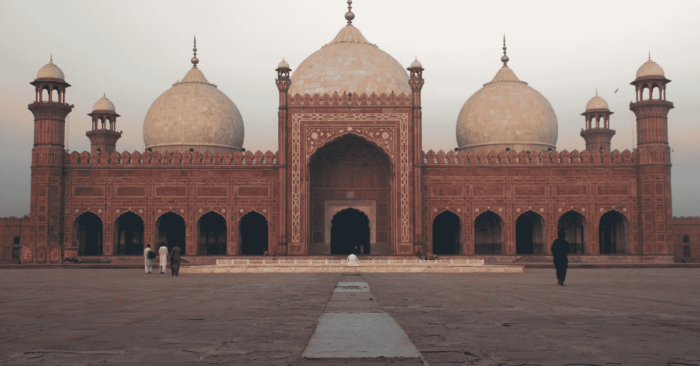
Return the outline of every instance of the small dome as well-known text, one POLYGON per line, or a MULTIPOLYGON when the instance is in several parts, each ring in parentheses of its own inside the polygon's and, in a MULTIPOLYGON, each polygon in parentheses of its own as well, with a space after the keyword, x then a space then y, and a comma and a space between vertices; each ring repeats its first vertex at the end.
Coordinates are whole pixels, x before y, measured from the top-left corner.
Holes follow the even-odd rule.
POLYGON ((609 107, 607 103, 603 98, 599 97, 597 93, 596 94, 586 105, 586 110, 605 109, 609 109, 609 107))
POLYGON ((481 152, 498 151, 510 148, 516 151, 527 150, 544 150, 550 148, 555 148, 558 136, 558 122, 554 111, 551 105, 545 97, 526 83, 519 80, 513 71, 508 66, 503 66, 492 80, 475 93, 466 101, 459 114, 456 129, 457 141, 459 148, 481 152))
POLYGON ((383 93, 410 94, 411 90, 408 83, 408 73, 394 58, 373 44, 369 43, 359 30, 351 24, 342 28, 333 41, 311 55, 302 62, 293 74, 289 94, 340 93, 383 93))
POLYGON ((60 68, 54 64, 51 59, 51 61, 39 70, 37 74, 37 79, 47 78, 56 79, 60 80, 65 81, 64 74, 60 68))
POLYGON ((151 106, 147 113, 144 123, 144 142, 146 147, 158 151, 186 151, 191 148, 200 151, 221 152, 241 150, 244 139, 244 126, 242 117, 236 105, 222 92, 214 85, 209 83, 201 71, 194 66, 182 80, 161 95, 151 106))
POLYGON ((416 59, 411 63, 410 68, 422 68, 422 64, 416 59))
POLYGON ((653 76, 665 77, 664 71, 661 66, 656 63, 649 58, 647 62, 646 62, 637 70, 636 74, 636 78, 653 76))
POLYGON ((289 68, 289 64, 284 60, 284 57, 283 60, 278 64, 278 68, 289 68))
POLYGON ((113 103, 108 99, 106 97, 106 93, 102 98, 95 103, 93 107, 93 111, 105 111, 116 112, 115 107, 113 103))

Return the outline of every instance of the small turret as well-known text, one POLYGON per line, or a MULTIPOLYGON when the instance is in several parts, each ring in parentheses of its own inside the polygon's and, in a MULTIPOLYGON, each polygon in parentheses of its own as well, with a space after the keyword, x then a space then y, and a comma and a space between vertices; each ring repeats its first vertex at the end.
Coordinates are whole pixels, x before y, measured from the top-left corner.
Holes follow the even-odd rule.
POLYGON ((606 101, 598 95, 596 90, 596 94, 586 105, 586 110, 582 114, 585 118, 586 123, 585 128, 581 132, 581 136, 586 140, 586 150, 591 152, 596 151, 602 152, 611 150, 611 140, 617 131, 610 129, 610 115, 613 114, 609 109, 606 101))
POLYGON ((107 156, 116 150, 116 142, 121 136, 121 132, 116 132, 116 119, 121 116, 116 113, 114 104, 104 95, 101 99, 97 101, 93 107, 93 111, 87 115, 92 117, 92 129, 85 134, 91 140, 91 151, 94 157, 103 154, 107 156))

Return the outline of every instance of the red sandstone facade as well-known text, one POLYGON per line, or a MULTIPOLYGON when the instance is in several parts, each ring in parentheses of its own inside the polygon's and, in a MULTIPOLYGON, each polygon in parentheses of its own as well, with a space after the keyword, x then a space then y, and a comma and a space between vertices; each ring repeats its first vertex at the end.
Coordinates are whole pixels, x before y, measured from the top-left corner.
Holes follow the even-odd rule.
MULTIPOLYGON (((18 224, 20 241, 2 252, 3 259, 9 259, 20 246, 22 263, 56 263, 85 256, 141 255, 144 245, 163 242, 184 247, 186 255, 252 255, 266 251, 279 255, 333 255, 335 215, 352 208, 366 216, 369 239, 364 252, 374 255, 411 255, 419 251, 448 255, 512 258, 527 254, 547 254, 558 230, 564 230, 575 254, 594 260, 617 258, 626 261, 670 262, 675 258, 700 258, 697 219, 672 219, 670 160, 667 133, 667 115, 673 104, 665 100, 666 78, 639 78, 634 82, 637 98, 629 107, 637 116, 638 150, 610 151, 609 111, 605 116, 603 138, 585 138, 594 151, 499 151, 486 154, 422 151, 421 91, 423 84, 422 67, 409 68, 412 95, 380 94, 287 95, 291 83, 289 67, 277 68, 279 95, 279 149, 277 153, 142 152, 115 152, 116 140, 122 135, 113 128, 117 113, 106 111, 92 112, 91 153, 66 152, 64 145, 64 119, 74 106, 65 103, 66 82, 52 79, 35 79, 37 100, 28 107, 35 115, 35 137, 31 171, 31 224, 18 224), (656 88, 663 90, 658 99, 644 98, 644 91, 656 88), (42 91, 58 91, 58 100, 43 100, 42 91), (690 244, 676 245, 687 235, 690 244), (98 125, 108 119, 110 128, 98 125)), ((2 238, 13 236, 15 221, 3 227, 2 238)), ((587 131, 591 130, 590 119, 587 115, 587 131)))

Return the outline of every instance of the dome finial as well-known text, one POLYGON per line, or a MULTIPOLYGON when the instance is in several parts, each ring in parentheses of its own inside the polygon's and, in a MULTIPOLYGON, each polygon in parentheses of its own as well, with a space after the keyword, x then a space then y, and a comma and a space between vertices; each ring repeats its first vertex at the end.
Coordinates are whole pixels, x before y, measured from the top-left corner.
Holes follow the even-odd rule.
POLYGON ((598 89, 596 87, 596 95, 598 95, 598 89))
POLYGON ((348 11, 345 15, 345 19, 347 20, 348 25, 351 25, 353 20, 355 16, 353 12, 351 11, 352 7, 352 0, 348 0, 347 2, 348 6, 348 11))
POLYGON ((52 62, 52 52, 50 55, 50 62, 52 62))
POLYGON ((651 60, 650 55, 650 50, 649 53, 648 59, 651 60))
POLYGON ((503 54, 504 54, 501 60, 503 63, 503 67, 507 67, 507 63, 509 60, 509 59, 506 53, 506 48, 507 50, 506 43, 506 38, 504 33, 503 42, 503 54))
POLYGON ((194 56, 191 60, 192 63, 194 68, 197 68, 197 65, 199 62, 198 58, 196 57, 197 53, 196 42, 196 34, 194 37, 194 46, 193 50, 194 56))

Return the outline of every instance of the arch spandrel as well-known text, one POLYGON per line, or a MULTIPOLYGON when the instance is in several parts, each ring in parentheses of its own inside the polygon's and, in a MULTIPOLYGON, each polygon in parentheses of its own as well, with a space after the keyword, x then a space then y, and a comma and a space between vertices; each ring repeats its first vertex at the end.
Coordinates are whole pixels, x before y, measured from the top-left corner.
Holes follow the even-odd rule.
POLYGON ((375 127, 355 127, 349 126, 347 127, 321 127, 307 128, 307 147, 306 152, 308 164, 317 151, 322 148, 335 141, 339 138, 349 134, 360 137, 378 147, 389 157, 390 161, 394 161, 395 141, 395 132, 393 126, 375 127))

